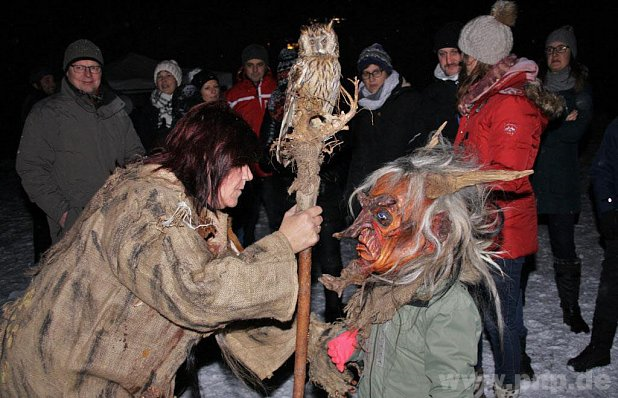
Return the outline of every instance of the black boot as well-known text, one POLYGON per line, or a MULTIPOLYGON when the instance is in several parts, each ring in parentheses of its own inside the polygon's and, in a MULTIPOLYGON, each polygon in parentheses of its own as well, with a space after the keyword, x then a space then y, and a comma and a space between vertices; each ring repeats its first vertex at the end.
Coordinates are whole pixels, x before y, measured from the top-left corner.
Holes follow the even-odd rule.
POLYGON ((520 337, 520 349, 521 353, 520 364, 520 378, 525 379, 531 381, 531 382, 535 380, 535 373, 531 366, 531 358, 527 355, 526 350, 526 337, 520 337))
POLYGON ((615 336, 618 323, 618 317, 615 309, 618 302, 618 293, 616 293, 616 284, 618 281, 618 271, 606 252, 606 256, 601 274, 593 321, 591 340, 590 344, 577 356, 568 361, 567 365, 577 372, 584 372, 595 367, 605 366, 611 363, 610 352, 615 336))
POLYGON ((563 313, 563 322, 569 326, 574 333, 578 333, 582 332, 589 333, 590 329, 581 316, 580 308, 578 303, 580 286, 581 272, 581 261, 578 259, 560 259, 554 258, 555 277, 561 306, 563 313))
POLYGON ((585 372, 595 367, 599 367, 608 365, 611 363, 610 354, 610 349, 606 347, 601 347, 594 345, 591 343, 577 356, 568 360, 567 365, 573 370, 577 372, 585 372))

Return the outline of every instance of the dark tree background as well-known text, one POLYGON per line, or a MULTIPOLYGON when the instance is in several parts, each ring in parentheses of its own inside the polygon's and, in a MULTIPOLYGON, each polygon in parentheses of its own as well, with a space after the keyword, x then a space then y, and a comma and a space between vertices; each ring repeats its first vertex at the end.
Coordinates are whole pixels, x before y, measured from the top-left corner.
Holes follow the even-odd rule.
MULTIPOLYGON (((300 26, 312 20, 325 21, 334 16, 344 19, 337 27, 341 51, 340 60, 345 78, 354 76, 356 59, 361 49, 375 42, 380 42, 391 55, 395 68, 415 86, 422 89, 430 80, 437 60, 431 50, 434 32, 445 22, 458 20, 464 23, 476 16, 488 14, 494 0, 462 1, 432 0, 428 1, 384 0, 355 1, 351 0, 333 1, 315 0, 303 2, 297 0, 285 1, 148 1, 144 0, 35 2, 18 0, 5 4, 1 22, 6 36, 2 43, 2 105, 3 119, 0 145, 5 156, 14 156, 21 129, 19 111, 28 87, 28 73, 35 66, 43 63, 60 69, 64 50, 69 43, 80 38, 89 38, 101 48, 107 63, 133 52, 157 59, 175 59, 183 66, 201 66, 234 73, 240 65, 240 53, 243 47, 252 42, 267 45, 274 67, 278 52, 286 43, 297 39, 300 26)), ((594 88, 596 115, 593 129, 602 130, 607 122, 618 113, 618 101, 614 100, 618 76, 614 69, 618 60, 616 47, 618 7, 615 2, 558 0, 538 1, 523 0, 518 2, 520 10, 514 32, 516 54, 539 61, 543 59, 544 39, 550 31, 565 24, 573 24, 578 41, 579 59, 590 68, 594 88)))

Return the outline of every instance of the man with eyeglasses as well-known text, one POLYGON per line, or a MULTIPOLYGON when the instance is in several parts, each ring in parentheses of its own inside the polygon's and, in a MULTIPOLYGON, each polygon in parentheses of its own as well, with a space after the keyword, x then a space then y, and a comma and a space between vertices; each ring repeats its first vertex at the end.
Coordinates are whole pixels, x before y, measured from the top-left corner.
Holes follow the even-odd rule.
POLYGON ((423 121, 423 129, 430 131, 437 129, 444 121, 448 122, 441 134, 452 142, 455 138, 459 122, 456 104, 457 90, 459 86, 459 75, 462 68, 462 60, 463 56, 457 44, 460 32, 463 26, 461 22, 451 22, 442 26, 436 33, 434 37, 434 45, 433 49, 439 61, 434 70, 434 79, 423 91, 423 100, 420 115, 423 121))
POLYGON ((361 77, 359 103, 364 109, 353 118, 349 125, 350 129, 345 139, 349 141, 350 159, 345 195, 346 200, 368 175, 388 162, 400 157, 417 147, 424 145, 428 132, 419 130, 417 113, 420 103, 420 94, 411 88, 409 83, 393 68, 391 57, 379 43, 375 43, 361 51, 357 63, 357 69, 361 77))
POLYGON ((35 105, 26 120, 17 154, 16 167, 27 195, 47 214, 52 243, 58 242, 74 223, 89 200, 116 168, 144 154, 144 149, 125 110, 125 103, 107 87, 101 84, 104 63, 101 50, 89 40, 81 39, 70 44, 65 51, 63 66, 65 73, 59 93, 46 98, 35 105))

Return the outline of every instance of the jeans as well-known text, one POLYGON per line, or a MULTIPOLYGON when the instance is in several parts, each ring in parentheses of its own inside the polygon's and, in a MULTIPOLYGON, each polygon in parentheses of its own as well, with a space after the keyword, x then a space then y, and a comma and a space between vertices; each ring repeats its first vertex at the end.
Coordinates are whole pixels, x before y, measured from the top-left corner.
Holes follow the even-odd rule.
MULTIPOLYGON (((495 373, 496 380, 502 387, 519 388, 520 378, 520 338, 525 337, 527 331, 523 322, 523 316, 522 297, 520 287, 521 274, 525 256, 514 259, 495 259, 497 263, 503 272, 504 276, 494 272, 494 279, 501 303, 501 312, 504 324, 503 334, 501 343, 495 313, 491 307, 484 317, 485 333, 491 345, 494 359, 495 373)), ((476 368, 482 367, 482 345, 480 341, 479 346, 479 360, 476 368)))

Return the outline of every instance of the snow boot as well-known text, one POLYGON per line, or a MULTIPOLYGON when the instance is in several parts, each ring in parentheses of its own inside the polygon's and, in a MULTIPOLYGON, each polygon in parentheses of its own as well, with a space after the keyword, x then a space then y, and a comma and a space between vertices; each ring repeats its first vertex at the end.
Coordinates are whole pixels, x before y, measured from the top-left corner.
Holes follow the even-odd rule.
POLYGON ((563 315, 563 322, 570 327, 571 331, 575 333, 581 333, 579 332, 589 333, 590 329, 582 317, 578 302, 579 298, 581 271, 581 259, 562 259, 554 258, 555 277, 563 315))
POLYGON ((494 383, 494 389, 495 397, 498 398, 518 398, 520 394, 520 389, 516 388, 502 387, 498 382, 494 383))
POLYGON ((531 358, 527 355, 526 350, 526 337, 520 337, 520 349, 521 353, 520 364, 520 378, 527 380, 531 382, 535 380, 535 373, 531 366, 531 358))

